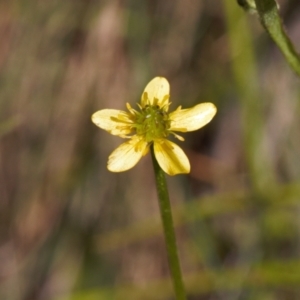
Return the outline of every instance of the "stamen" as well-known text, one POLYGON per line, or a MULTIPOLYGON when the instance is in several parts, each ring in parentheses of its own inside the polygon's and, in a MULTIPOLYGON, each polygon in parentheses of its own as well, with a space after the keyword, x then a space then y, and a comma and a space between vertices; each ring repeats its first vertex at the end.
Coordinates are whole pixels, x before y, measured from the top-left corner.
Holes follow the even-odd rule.
POLYGON ((181 136, 171 131, 170 133, 176 137, 174 138, 176 138, 181 141, 182 141, 186 140, 181 136))

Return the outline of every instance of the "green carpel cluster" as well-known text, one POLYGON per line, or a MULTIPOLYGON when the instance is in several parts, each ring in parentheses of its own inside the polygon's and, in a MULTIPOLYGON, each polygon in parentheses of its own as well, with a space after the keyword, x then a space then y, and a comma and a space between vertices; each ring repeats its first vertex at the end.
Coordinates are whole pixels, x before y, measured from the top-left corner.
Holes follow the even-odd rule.
POLYGON ((147 105, 142 108, 140 113, 136 116, 135 125, 136 130, 136 134, 143 137, 147 142, 151 142, 157 139, 165 138, 169 135, 170 121, 169 117, 166 111, 162 108, 157 105, 147 105))

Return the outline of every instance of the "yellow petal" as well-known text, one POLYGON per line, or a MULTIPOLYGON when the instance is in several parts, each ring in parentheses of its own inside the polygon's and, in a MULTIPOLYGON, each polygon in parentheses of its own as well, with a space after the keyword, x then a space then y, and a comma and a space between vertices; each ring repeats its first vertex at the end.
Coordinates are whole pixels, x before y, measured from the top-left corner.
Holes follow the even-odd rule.
POLYGON ((134 137, 130 140, 122 144, 115 150, 112 153, 109 157, 108 164, 108 170, 112 172, 120 172, 128 170, 135 166, 141 158, 147 152, 147 148, 148 144, 144 141, 134 137))
POLYGON ((170 86, 169 83, 166 78, 160 77, 156 77, 150 81, 145 88, 143 94, 142 93, 141 104, 143 108, 146 105, 157 105, 161 107, 166 107, 167 110, 168 108, 170 90, 170 86))
POLYGON ((154 150, 155 156, 159 164, 163 171, 170 175, 175 175, 181 173, 190 173, 190 165, 189 161, 187 157, 181 148, 172 142, 166 140, 154 141, 154 150))
POLYGON ((210 103, 201 103, 189 109, 178 109, 173 112, 169 114, 171 120, 170 129, 172 131, 179 131, 184 132, 197 130, 202 127, 209 123, 216 113, 217 110, 214 104, 210 103))
POLYGON ((109 109, 105 109, 103 110, 97 111, 97 112, 93 114, 91 118, 93 123, 97 125, 99 127, 107 131, 113 135, 121 136, 122 137, 127 134, 131 133, 131 126, 132 122, 129 117, 129 114, 125 112, 120 110, 109 109))

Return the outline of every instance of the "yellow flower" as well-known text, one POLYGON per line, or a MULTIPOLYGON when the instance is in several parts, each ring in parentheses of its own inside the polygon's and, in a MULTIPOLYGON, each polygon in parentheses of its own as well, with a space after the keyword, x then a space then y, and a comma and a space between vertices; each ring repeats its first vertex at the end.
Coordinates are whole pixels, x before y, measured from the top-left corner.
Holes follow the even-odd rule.
POLYGON ((190 172, 190 164, 188 159, 181 148, 166 138, 171 134, 181 141, 185 140, 173 131, 185 132, 197 130, 210 122, 216 113, 216 108, 214 104, 210 103, 202 103, 188 109, 182 109, 180 105, 174 112, 168 113, 169 106, 170 88, 168 81, 162 77, 156 77, 148 83, 142 95, 140 104, 138 104, 140 111, 135 110, 127 103, 128 112, 111 109, 105 109, 98 111, 92 115, 92 120, 96 125, 112 134, 129 140, 121 145, 109 155, 108 166, 108 170, 115 172, 120 172, 125 171, 135 166, 142 157, 147 154, 151 145, 153 145, 155 156, 160 166, 167 174, 172 175, 190 172))

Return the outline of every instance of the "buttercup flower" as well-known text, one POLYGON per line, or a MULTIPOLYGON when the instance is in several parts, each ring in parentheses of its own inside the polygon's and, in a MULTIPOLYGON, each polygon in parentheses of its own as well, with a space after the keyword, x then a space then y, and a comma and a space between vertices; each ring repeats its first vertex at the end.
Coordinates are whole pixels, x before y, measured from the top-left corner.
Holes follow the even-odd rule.
POLYGON ((181 173, 190 173, 190 164, 188 158, 180 147, 166 138, 171 134, 181 141, 185 140, 174 132, 185 132, 197 130, 209 123, 216 113, 216 108, 214 104, 210 103, 202 103, 188 109, 182 109, 180 105, 176 110, 170 113, 168 112, 170 104, 169 100, 170 94, 170 87, 168 81, 162 77, 156 77, 148 83, 142 95, 140 104, 138 104, 140 111, 133 109, 128 102, 126 105, 129 112, 112 109, 105 109, 98 111, 92 115, 92 122, 101 128, 116 136, 130 139, 122 144, 109 156, 108 165, 108 170, 115 172, 120 172, 125 171, 135 166, 142 157, 148 153, 150 146, 153 145, 155 156, 159 164, 163 171, 170 175, 175 175, 181 173))

